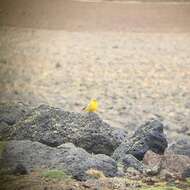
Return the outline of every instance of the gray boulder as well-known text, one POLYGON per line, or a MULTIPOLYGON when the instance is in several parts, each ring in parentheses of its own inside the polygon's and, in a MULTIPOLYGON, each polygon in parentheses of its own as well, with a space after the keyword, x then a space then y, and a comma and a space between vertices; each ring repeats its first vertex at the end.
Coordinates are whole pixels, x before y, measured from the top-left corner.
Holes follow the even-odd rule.
POLYGON ((68 112, 61 109, 51 107, 43 105, 34 109, 15 125, 15 131, 13 135, 12 134, 12 139, 17 140, 27 140, 37 141, 50 146, 55 147, 67 142, 70 142, 80 147, 84 148, 88 152, 97 154, 100 153, 111 155, 113 152, 126 137, 128 133, 122 129, 117 129, 110 126, 106 123, 101 120, 97 114, 93 113, 78 113, 68 112))
POLYGON ((169 146, 168 150, 174 152, 176 154, 189 156, 190 158, 190 137, 184 137, 177 140, 177 141, 173 143, 169 146))
POLYGON ((4 140, 8 138, 11 134, 12 130, 13 132, 13 128, 12 126, 22 118, 28 112, 30 108, 25 105, 21 103, 0 103, 0 140, 4 140))
POLYGON ((143 172, 144 168, 144 164, 134 157, 133 155, 128 154, 122 159, 122 163, 124 167, 124 171, 127 171, 127 168, 131 167, 135 169, 140 172, 143 172))
POLYGON ((158 170, 157 174, 159 174, 161 178, 167 179, 167 176, 172 178, 177 178, 177 179, 181 178, 185 178, 188 177, 189 173, 188 168, 190 168, 190 159, 188 156, 176 154, 170 151, 165 151, 164 155, 160 155, 155 153, 151 151, 148 151, 145 155, 143 160, 144 162, 144 164, 148 165, 148 167, 152 169, 153 168, 158 169, 157 172, 158 170), (169 176, 168 175, 169 173, 169 176))
POLYGON ((24 172, 27 173, 33 170, 46 169, 44 168, 62 170, 68 174, 73 176, 76 179, 80 180, 84 180, 88 179, 88 175, 87 175, 86 171, 92 168, 103 172, 105 176, 112 177, 117 176, 117 164, 113 159, 108 156, 99 154, 100 155, 92 155, 85 151, 84 149, 75 147, 73 144, 69 143, 62 145, 57 148, 50 147, 46 145, 42 144, 38 142, 34 142, 27 140, 23 141, 8 141, 1 155, 0 164, 4 169, 8 168, 14 172, 21 166, 24 168, 24 172))
POLYGON ((115 160, 120 160, 124 158, 127 154, 130 154, 137 158, 138 160, 142 160, 144 156, 144 155, 148 150, 152 150, 154 152, 158 154, 163 154, 165 150, 167 147, 167 142, 166 137, 163 132, 164 125, 159 121, 157 120, 152 120, 139 127, 132 137, 127 141, 122 142, 119 147, 115 150, 112 156, 115 160))
POLYGON ((183 171, 182 176, 183 180, 185 178, 190 178, 190 167, 187 168, 183 171))

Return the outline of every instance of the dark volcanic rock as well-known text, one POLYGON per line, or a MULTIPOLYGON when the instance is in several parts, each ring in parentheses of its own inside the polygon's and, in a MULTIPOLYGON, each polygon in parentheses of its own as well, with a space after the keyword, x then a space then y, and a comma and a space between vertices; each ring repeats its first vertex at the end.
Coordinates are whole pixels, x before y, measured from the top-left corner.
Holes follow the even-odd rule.
POLYGON ((182 178, 190 178, 190 167, 189 167, 185 169, 182 174, 182 178))
POLYGON ((143 172, 144 167, 143 163, 138 160, 132 155, 129 154, 125 156, 122 160, 122 162, 124 166, 124 170, 127 170, 127 168, 132 167, 137 170, 141 172, 143 172))
POLYGON ((183 137, 183 139, 179 139, 175 142, 170 145, 168 149, 170 151, 174 152, 176 154, 189 156, 190 158, 190 137, 183 137))
POLYGON ((12 125, 16 123, 21 118, 26 114, 29 108, 25 107, 27 106, 21 103, 0 103, 0 123, 2 122, 8 124, 8 125, 12 125))
POLYGON ((24 175, 28 174, 28 172, 26 168, 21 164, 18 164, 13 171, 13 174, 16 175, 24 175))
POLYGON ((43 168, 63 170, 67 173, 71 175, 75 178, 79 180, 85 180, 89 177, 85 172, 91 168, 99 170, 103 172, 105 176, 111 177, 116 176, 117 172, 117 164, 113 159, 108 156, 99 154, 100 155, 92 155, 85 151, 84 149, 75 147, 74 145, 70 143, 64 144, 57 148, 48 147, 47 145, 42 144, 38 142, 34 142, 27 140, 25 141, 9 141, 6 145, 6 147, 2 153, 0 163, 1 167, 11 169, 14 173, 22 165, 22 169, 24 168, 25 171, 29 172, 36 169, 38 170, 43 168))
POLYGON ((43 105, 32 110, 24 119, 18 122, 15 126, 16 130, 12 137, 13 139, 18 140, 23 140, 28 139, 33 141, 37 141, 50 146, 54 147, 62 144, 67 142, 71 142, 79 147, 83 148, 89 152, 97 153, 101 153, 111 155, 113 152, 126 137, 127 133, 123 130, 114 128, 110 126, 106 123, 101 120, 97 114, 93 113, 84 113, 84 114, 69 112, 64 111, 60 109, 43 105))
POLYGON ((167 141, 165 136, 163 132, 163 125, 160 121, 156 120, 152 120, 139 127, 132 137, 127 141, 126 140, 122 143, 120 145, 114 152, 112 157, 116 160, 120 160, 124 158, 126 154, 130 154, 134 156, 139 160, 143 160, 144 155, 148 150, 152 150, 154 152, 159 154, 163 154, 165 149, 167 148, 167 141))
POLYGON ((13 130, 13 128, 12 126, 23 117, 28 112, 30 108, 25 105, 21 103, 0 103, 0 140, 4 140, 8 138, 13 130))
POLYGON ((8 125, 7 123, 3 122, 1 122, 0 125, 0 139, 1 141, 6 140, 11 136, 11 132, 15 131, 13 130, 15 129, 11 126, 13 125, 8 125))

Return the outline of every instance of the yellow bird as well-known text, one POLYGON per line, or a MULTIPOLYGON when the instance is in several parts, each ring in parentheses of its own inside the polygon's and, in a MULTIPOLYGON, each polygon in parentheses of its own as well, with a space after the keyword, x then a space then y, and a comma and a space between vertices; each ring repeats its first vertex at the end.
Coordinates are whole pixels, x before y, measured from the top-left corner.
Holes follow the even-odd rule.
POLYGON ((83 108, 84 111, 89 112, 96 112, 99 106, 99 104, 97 100, 96 99, 92 99, 88 105, 86 106, 88 107, 83 108))

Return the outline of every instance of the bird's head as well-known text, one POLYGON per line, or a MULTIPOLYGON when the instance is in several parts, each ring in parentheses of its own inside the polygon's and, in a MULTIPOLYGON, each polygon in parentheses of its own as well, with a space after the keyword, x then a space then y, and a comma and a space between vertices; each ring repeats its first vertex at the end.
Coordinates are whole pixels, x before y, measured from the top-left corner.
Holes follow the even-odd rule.
POLYGON ((97 99, 92 99, 91 102, 91 104, 97 107, 99 107, 99 103, 97 99))
POLYGON ((98 103, 97 99, 92 99, 91 102, 96 103, 98 103))

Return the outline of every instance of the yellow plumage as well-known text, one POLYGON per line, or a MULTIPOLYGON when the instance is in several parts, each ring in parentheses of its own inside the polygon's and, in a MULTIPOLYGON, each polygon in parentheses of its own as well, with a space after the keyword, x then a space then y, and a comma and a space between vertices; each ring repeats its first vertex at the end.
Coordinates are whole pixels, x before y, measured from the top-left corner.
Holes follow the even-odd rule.
POLYGON ((91 100, 87 107, 86 107, 83 109, 87 112, 96 112, 99 106, 99 104, 97 100, 93 99, 94 100, 91 100))

